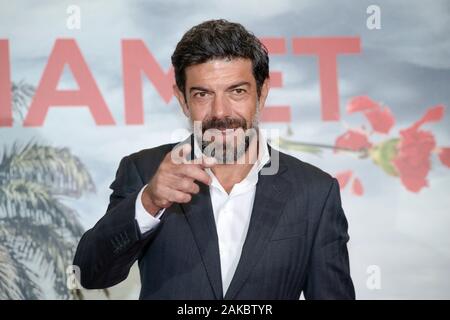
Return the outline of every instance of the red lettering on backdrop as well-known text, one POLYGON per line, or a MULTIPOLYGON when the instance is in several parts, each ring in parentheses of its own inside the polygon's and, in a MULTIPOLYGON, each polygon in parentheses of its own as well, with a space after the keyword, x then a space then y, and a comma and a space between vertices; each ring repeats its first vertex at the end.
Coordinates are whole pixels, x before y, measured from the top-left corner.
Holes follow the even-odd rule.
MULTIPOLYGON (((114 120, 74 39, 60 39, 56 41, 30 107, 29 112, 24 122, 24 126, 42 126, 50 106, 87 106, 92 114, 97 125, 103 125, 114 124, 114 120), (57 90, 57 85, 66 63, 70 68, 79 86, 79 90, 57 90)), ((125 119, 126 124, 144 124, 144 117, 141 72, 145 73, 155 87, 159 95, 168 103, 172 97, 172 86, 174 82, 173 67, 165 72, 141 40, 122 40, 122 54, 124 85, 125 119)), ((356 37, 335 37, 333 38, 293 38, 293 53, 299 55, 304 54, 317 55, 319 62, 319 72, 321 96, 321 111, 323 120, 339 120, 339 104, 337 66, 337 54, 360 53, 360 39, 356 37)), ((0 126, 12 126, 10 66, 8 40, 0 40, 0 126)), ((261 116, 261 121, 280 122, 288 122, 292 119, 290 106, 282 106, 267 106, 261 116)), ((285 38, 261 38, 262 42, 267 46, 270 55, 287 53, 285 38)), ((270 74, 272 88, 281 88, 283 84, 283 77, 281 72, 273 70, 270 74)))
POLYGON ((112 125, 115 123, 109 110, 83 57, 74 39, 57 39, 51 53, 27 115, 24 121, 24 126, 42 126, 50 106, 66 107, 79 106, 88 107, 97 125, 112 125), (78 85, 79 90, 57 90, 57 86, 64 68, 67 63, 78 85))
POLYGON ((143 100, 141 74, 142 70, 153 84, 159 94, 167 104, 171 100, 173 93, 172 87, 174 83, 174 75, 173 68, 170 68, 168 72, 164 72, 152 54, 141 40, 123 40, 122 43, 123 74, 124 84, 125 120, 126 124, 144 124, 143 100))
POLYGON ((334 37, 332 38, 293 38, 293 50, 294 54, 298 54, 317 55, 319 60, 319 74, 320 80, 321 102, 322 120, 327 121, 340 120, 338 87, 337 64, 337 54, 351 54, 360 52, 360 41, 359 37, 334 37))
POLYGON ((11 97, 11 83, 10 72, 9 49, 9 45, 8 40, 3 40, 3 38, 0 42, 0 127, 12 126, 13 122, 12 114, 11 97))
MULTIPOLYGON (((291 122, 291 111, 290 106, 283 105, 281 106, 265 106, 261 115, 261 122, 291 122)), ((285 38, 262 38, 261 41, 267 48, 270 55, 280 55, 286 54, 286 43, 285 38)), ((270 71, 270 88, 281 88, 283 85, 283 80, 282 73, 278 71, 270 71)))

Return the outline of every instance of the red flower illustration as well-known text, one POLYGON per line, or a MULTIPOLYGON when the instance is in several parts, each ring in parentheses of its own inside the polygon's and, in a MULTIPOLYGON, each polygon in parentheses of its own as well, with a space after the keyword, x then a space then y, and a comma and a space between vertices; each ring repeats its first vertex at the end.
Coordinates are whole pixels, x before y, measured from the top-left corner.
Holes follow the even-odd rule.
MULTIPOLYGON (((353 174, 354 173, 350 170, 346 171, 343 171, 336 174, 335 177, 338 180, 339 184, 341 190, 343 190, 351 179, 353 174)), ((351 191, 354 195, 358 196, 362 196, 364 192, 364 190, 362 184, 359 178, 355 177, 352 182, 351 191)))
POLYGON ((358 112, 362 112, 369 122, 371 126, 374 131, 380 133, 387 134, 394 125, 395 124, 395 120, 389 108, 387 107, 382 108, 379 103, 372 100, 366 96, 359 96, 350 100, 347 106, 348 113, 358 112))
MULTIPOLYGON (((359 96, 351 99, 347 105, 347 113, 362 112, 373 130, 366 130, 364 126, 357 128, 351 128, 336 138, 334 146, 317 143, 306 143, 280 139, 282 148, 319 154, 321 149, 333 149, 335 153, 341 151, 358 156, 359 160, 369 158, 389 176, 398 177, 407 190, 414 192, 418 192, 424 187, 428 185, 427 177, 431 167, 431 157, 432 153, 438 154, 440 160, 446 167, 450 167, 450 147, 438 147, 434 135, 430 130, 422 130, 421 126, 427 123, 441 121, 445 110, 443 105, 438 105, 428 108, 422 118, 417 121, 407 128, 400 131, 400 137, 389 137, 372 144, 371 139, 377 134, 387 135, 395 123, 395 119, 389 107, 383 105, 366 96, 359 96)), ((351 191, 354 195, 361 196, 364 192, 363 184, 350 169, 336 174, 341 190, 351 183, 351 191)))
POLYGON ((426 178, 430 169, 430 155, 436 144, 433 135, 429 132, 411 129, 410 129, 400 131, 401 139, 398 148, 399 148, 397 156, 393 161, 402 182, 409 191, 417 192, 427 184, 426 178))
POLYGON ((441 161, 445 166, 450 167, 450 148, 441 148, 439 152, 439 157, 441 161))
POLYGON ((371 145, 365 132, 356 130, 355 129, 351 129, 346 132, 337 138, 335 143, 335 147, 347 149, 355 151, 366 148, 370 148, 371 145))
POLYGON ((397 156, 393 159, 393 163, 402 182, 407 189, 414 192, 420 191, 423 187, 427 186, 427 182, 426 178, 430 169, 430 157, 433 149, 437 146, 432 132, 420 130, 420 126, 427 122, 439 121, 443 115, 443 106, 437 106, 430 108, 424 116, 410 127, 400 131, 401 138, 398 147, 397 145, 398 152, 397 156))
POLYGON ((352 171, 348 170, 349 171, 345 171, 337 173, 335 176, 339 183, 340 189, 344 189, 347 184, 349 181, 352 175, 352 171))
POLYGON ((347 107, 347 112, 350 113, 363 111, 367 110, 376 109, 380 108, 379 104, 368 97, 366 96, 358 96, 353 98, 348 102, 347 107))
POLYGON ((444 115, 444 106, 442 105, 437 105, 429 108, 423 117, 411 126, 410 128, 418 129, 420 126, 427 122, 437 122, 441 120, 444 115))
POLYGON ((364 192, 364 190, 361 182, 359 178, 355 178, 353 181, 352 186, 352 193, 358 196, 362 196, 364 192))
POLYGON ((379 133, 387 134, 394 125, 395 124, 395 120, 389 108, 385 107, 384 109, 379 109, 367 111, 364 113, 371 125, 373 130, 379 133))

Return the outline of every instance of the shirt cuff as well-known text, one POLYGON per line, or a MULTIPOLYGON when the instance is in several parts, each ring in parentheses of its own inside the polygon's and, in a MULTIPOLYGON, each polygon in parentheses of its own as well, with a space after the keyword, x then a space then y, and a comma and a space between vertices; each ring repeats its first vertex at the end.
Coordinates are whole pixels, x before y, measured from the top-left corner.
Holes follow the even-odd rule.
POLYGON ((143 234, 153 229, 160 223, 160 219, 164 213, 165 209, 161 209, 155 216, 151 215, 144 207, 141 198, 142 194, 144 190, 147 185, 145 185, 140 191, 137 197, 135 205, 135 218, 138 224, 141 234, 143 234))

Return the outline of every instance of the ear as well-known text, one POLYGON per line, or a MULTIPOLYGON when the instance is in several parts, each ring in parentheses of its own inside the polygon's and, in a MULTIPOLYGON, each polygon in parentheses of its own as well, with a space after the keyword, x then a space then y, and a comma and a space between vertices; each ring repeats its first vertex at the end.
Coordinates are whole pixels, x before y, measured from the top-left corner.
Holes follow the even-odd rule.
POLYGON ((263 107, 264 109, 265 102, 267 98, 269 92, 270 86, 270 81, 268 77, 264 82, 261 88, 261 93, 259 99, 259 111, 262 111, 263 107))
POLYGON ((190 118, 190 111, 186 101, 183 93, 178 87, 175 83, 173 86, 173 92, 177 99, 179 103, 182 108, 183 113, 187 116, 186 117, 190 118))

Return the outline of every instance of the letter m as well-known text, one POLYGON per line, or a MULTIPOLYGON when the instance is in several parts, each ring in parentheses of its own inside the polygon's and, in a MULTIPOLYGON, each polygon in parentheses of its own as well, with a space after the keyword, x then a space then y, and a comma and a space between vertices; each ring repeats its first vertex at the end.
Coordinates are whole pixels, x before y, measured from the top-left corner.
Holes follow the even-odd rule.
POLYGON ((173 94, 172 90, 172 86, 174 82, 174 75, 172 66, 167 72, 164 72, 152 54, 141 40, 134 40, 130 39, 122 41, 122 48, 124 91, 125 115, 125 120, 126 124, 144 124, 144 119, 143 98, 141 72, 145 73, 155 87, 158 93, 167 104, 171 99, 173 94))

